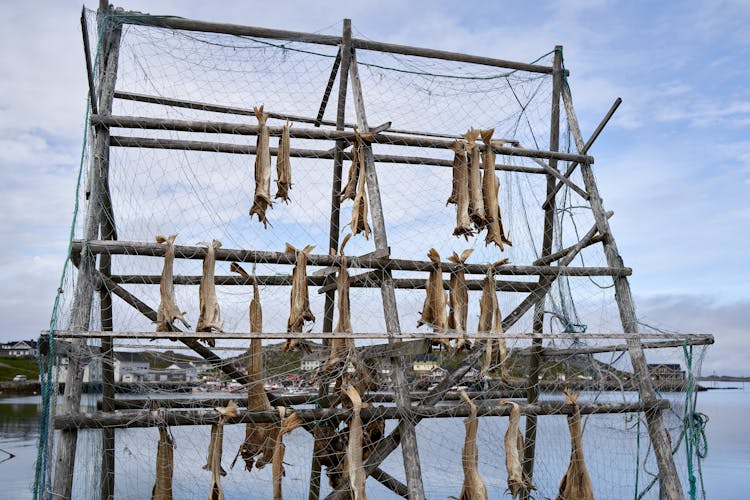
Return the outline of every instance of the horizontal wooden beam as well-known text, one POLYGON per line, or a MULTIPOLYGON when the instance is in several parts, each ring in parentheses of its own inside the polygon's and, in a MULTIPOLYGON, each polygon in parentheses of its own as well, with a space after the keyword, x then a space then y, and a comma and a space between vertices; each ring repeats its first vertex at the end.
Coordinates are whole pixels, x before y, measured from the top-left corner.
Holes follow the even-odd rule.
MULTIPOLYGON (((398 333, 380 332, 301 332, 220 332, 146 332, 86 331, 52 330, 53 337, 64 338, 104 338, 137 339, 143 338, 156 339, 227 339, 304 339, 310 340, 319 339, 387 339, 391 338, 410 339, 425 339, 462 337, 479 340, 492 339, 520 339, 524 340, 541 339, 635 339, 650 339, 687 340, 696 337, 705 338, 707 334, 621 333, 584 333, 580 334, 560 333, 523 333, 449 332, 442 333, 428 332, 402 332, 398 333)), ((40 335, 45 336, 49 331, 43 330, 40 335)))
MULTIPOLYGON (((110 146, 121 147, 194 151, 249 155, 254 155, 256 151, 256 145, 170 139, 114 136, 110 136, 110 146)), ((452 168, 452 160, 447 160, 424 157, 378 154, 373 156, 376 163, 434 166, 452 168)), ((334 159, 334 150, 316 150, 292 148, 289 152, 291 158, 334 159)), ((547 173, 542 168, 519 165, 503 164, 495 164, 495 170, 539 174, 547 173)), ((351 160, 351 154, 344 152, 341 156, 346 160, 351 160)), ((277 148, 269 148, 271 155, 277 155, 277 148)))
MULTIPOLYGON (((124 12, 114 14, 119 22, 162 28, 263 38, 332 46, 341 44, 343 37, 248 26, 225 23, 208 22, 177 17, 159 16, 145 16, 139 12, 124 12)), ((468 63, 536 73, 552 74, 552 66, 538 65, 432 49, 393 44, 353 38, 351 42, 353 48, 405 55, 468 63)))
MULTIPOLYGON (((223 122, 199 120, 185 120, 143 117, 93 115, 90 119, 91 125, 115 128, 180 131, 185 132, 226 134, 248 136, 257 136, 260 129, 259 125, 233 122, 223 122)), ((376 144, 380 144, 449 150, 454 141, 432 137, 385 133, 374 133, 367 139, 376 144)), ((593 157, 569 153, 529 149, 502 145, 504 146, 493 146, 493 151, 500 155, 533 158, 550 158, 567 161, 574 161, 590 164, 594 162, 593 157)), ((354 130, 338 130, 292 127, 289 132, 290 137, 300 139, 329 140, 335 141, 340 140, 354 141, 355 135, 354 130)), ((270 136, 281 137, 283 130, 281 126, 267 126, 270 136)), ((543 166, 544 171, 549 173, 551 167, 543 166)), ((486 149, 486 145, 480 144, 480 151, 486 149)), ((555 170, 557 177, 563 176, 555 170)))
MULTIPOLYGON (((631 268, 545 266, 501 265, 495 268, 495 275, 532 276, 628 276, 632 274, 631 268)), ((95 254, 164 257, 165 247, 157 243, 93 240, 86 243, 87 250, 95 254)), ((346 264, 348 268, 381 269, 393 271, 411 271, 428 272, 436 268, 432 261, 426 261, 358 256, 346 256, 346 264)), ((216 261, 252 262, 268 264, 291 265, 296 263, 295 253, 252 250, 218 248, 215 252, 216 261)), ((441 262, 443 273, 463 271, 467 274, 486 274, 489 264, 457 264, 450 262, 441 262)), ((185 259, 202 260, 206 253, 206 248, 201 246, 174 245, 176 258, 185 259)), ((309 254, 307 264, 311 267, 339 266, 341 261, 340 256, 320 254, 309 254)), ((71 258, 77 258, 83 247, 83 241, 74 239, 71 248, 71 258)))
MULTIPOLYGON (((234 397, 204 398, 180 398, 178 394, 176 397, 164 398, 131 398, 115 400, 114 410, 131 410, 148 409, 152 401, 157 402, 160 408, 177 409, 209 408, 226 406, 233 399, 241 408, 245 407, 246 401, 241 398, 234 397)), ((466 391, 470 398, 477 400, 495 400, 513 398, 522 398, 526 396, 526 391, 522 389, 511 389, 513 390, 466 391)), ((287 406, 315 404, 321 401, 318 394, 289 395, 281 393, 273 393, 276 406, 287 406)), ((362 397, 363 401, 371 403, 390 403, 394 401, 393 393, 377 392, 375 393, 367 393, 362 397)), ((419 401, 427 395, 427 391, 412 391, 409 397, 414 401, 419 401)), ((456 392, 449 392, 444 395, 443 401, 460 401, 460 394, 456 392)), ((97 403, 97 409, 101 409, 101 403, 97 403)))
MULTIPOLYGON (((216 113, 255 117, 254 111, 249 108, 242 108, 211 103, 135 93, 118 91, 114 93, 115 98, 153 104, 197 110, 216 113)), ((462 135, 447 133, 418 131, 401 129, 390 127, 389 132, 397 134, 454 139, 461 139, 462 135)), ((318 124, 317 120, 314 118, 263 110, 272 118, 302 123, 318 124)), ((504 138, 500 140, 518 147, 519 143, 516 139, 504 138)), ((319 124, 329 126, 336 126, 336 121, 321 120, 319 124)), ((354 129, 355 124, 350 123, 345 123, 344 128, 354 129)))
MULTIPOLYGON (((54 420, 54 429, 86 429, 107 427, 112 428, 131 428, 154 427, 162 423, 172 426, 191 425, 207 425, 219 423, 219 414, 214 409, 204 410, 167 411, 155 419, 151 411, 94 412, 56 416, 54 420)), ((412 406, 408 409, 382 406, 361 409, 361 418, 366 421, 379 418, 388 419, 401 419, 407 414, 421 418, 449 418, 466 417, 470 414, 468 406, 461 404, 451 406, 412 406)), ((661 399, 652 404, 639 403, 578 403, 580 414, 617 414, 669 409, 669 400, 661 399)), ((294 409, 303 422, 315 422, 319 421, 340 422, 350 418, 352 409, 344 408, 294 409)), ((543 401, 534 404, 520 403, 522 415, 573 415, 575 407, 562 401, 543 401)), ((278 412, 274 410, 258 411, 240 410, 238 416, 223 420, 228 424, 280 422, 278 412)), ((477 416, 510 416, 511 404, 481 404, 477 405, 477 416)))
MULTIPOLYGON (((624 344, 601 346, 583 346, 563 349, 553 348, 542 348, 541 355, 547 357, 560 357, 611 352, 623 352, 629 349, 628 345, 624 344)), ((714 344, 714 337, 710 335, 696 337, 677 340, 646 342, 641 342, 641 348, 646 349, 677 348, 675 347, 710 345, 714 344)), ((531 354, 530 352, 524 351, 523 354, 531 354)))

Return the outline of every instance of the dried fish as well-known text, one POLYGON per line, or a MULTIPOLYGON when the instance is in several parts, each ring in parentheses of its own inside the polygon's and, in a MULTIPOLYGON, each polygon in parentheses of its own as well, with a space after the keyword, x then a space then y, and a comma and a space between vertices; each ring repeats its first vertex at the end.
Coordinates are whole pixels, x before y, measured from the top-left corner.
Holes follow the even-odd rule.
MULTIPOLYGON (((478 327, 479 332, 503 334, 502 319, 495 288, 494 269, 508 262, 507 258, 487 266, 487 275, 483 281, 482 295, 480 301, 480 315, 478 327)), ((484 376, 489 370, 491 366, 499 365, 501 372, 501 378, 503 382, 507 382, 507 345, 505 339, 499 336, 496 338, 488 339, 485 344, 485 353, 480 373, 480 377, 484 376)))
POLYGON ((284 202, 289 203, 289 198, 288 193, 292 186, 292 178, 290 158, 290 125, 287 121, 283 126, 277 154, 277 190, 275 198, 281 198, 284 202))
POLYGON ((479 146, 476 142, 480 134, 478 130, 471 128, 464 136, 467 142, 466 147, 467 153, 469 160, 468 174, 469 196, 469 216, 474 225, 477 230, 481 230, 486 224, 482 190, 482 181, 480 165, 480 153, 479 146))
POLYGON ((278 407, 279 415, 281 419, 281 426, 275 444, 273 456, 272 470, 273 488, 273 496, 274 500, 283 500, 282 489, 282 479, 285 474, 283 465, 285 452, 285 446, 283 442, 283 437, 298 427, 303 423, 302 419, 294 412, 286 417, 286 408, 278 407))
POLYGON ((367 220, 368 204, 366 190, 365 157, 365 141, 372 140, 372 134, 359 134, 355 127, 355 142, 352 152, 352 162, 349 171, 347 183, 341 193, 341 201, 348 199, 354 200, 352 212, 352 217, 350 225, 353 236, 363 232, 368 240, 371 230, 367 220))
POLYGON ((238 409, 237 405, 234 401, 230 401, 226 407, 218 407, 214 409, 220 414, 219 423, 211 425, 211 437, 209 447, 207 464, 203 468, 210 471, 212 475, 212 481, 209 493, 209 500, 224 500, 224 496, 220 480, 221 476, 227 475, 221 464, 223 449, 223 429, 225 424, 230 418, 238 416, 238 409))
POLYGON ((338 488, 345 479, 345 475, 343 465, 346 452, 346 441, 345 436, 341 433, 337 432, 333 426, 326 423, 322 423, 315 426, 313 431, 314 441, 314 454, 321 466, 326 468, 326 474, 328 478, 330 486, 334 489, 338 488))
MULTIPOLYGON (((421 316, 417 323, 417 328, 425 324, 432 327, 434 332, 439 333, 446 333, 447 327, 446 296, 443 289, 442 271, 442 267, 439 253, 432 247, 427 255, 429 259, 433 262, 434 266, 430 271, 426 287, 426 295, 421 316)), ((447 338, 437 338, 436 341, 447 349, 451 349, 450 340, 447 338)))
POLYGON ((532 484, 526 473, 522 470, 521 459, 523 455, 524 443, 520 430, 520 426, 521 410, 520 405, 512 401, 501 400, 499 404, 511 404, 511 410, 508 425, 504 440, 505 455, 508 489, 514 499, 523 494, 527 494, 532 490, 536 489, 532 484))
POLYGON ((566 404, 574 406, 574 411, 572 415, 568 415, 567 419, 571 441, 571 452, 570 463, 560 485, 557 500, 594 500, 592 484, 584 461, 582 437, 581 418, 580 410, 577 404, 578 393, 574 394, 565 389, 566 404))
POLYGON ((345 392, 351 403, 352 407, 352 416, 349 422, 349 435, 346 455, 347 473, 354 500, 366 500, 365 484, 366 478, 363 466, 363 435, 362 422, 360 414, 363 404, 360 396, 356 389, 351 385, 347 385, 345 392))
MULTIPOLYGON (((215 250, 221 247, 221 242, 217 240, 213 240, 211 244, 204 242, 198 243, 207 247, 206 254, 203 261, 203 273, 199 287, 199 297, 200 313, 196 329, 197 332, 211 332, 213 331, 222 332, 223 323, 220 317, 220 310, 216 294, 215 283, 215 250)), ((213 347, 215 344, 214 339, 204 339, 208 345, 213 347)))
POLYGON ((356 195, 359 178, 364 173, 361 171, 360 156, 364 161, 364 155, 362 150, 361 152, 361 141, 357 139, 359 137, 356 133, 356 127, 355 129, 355 143, 352 149, 351 158, 351 164, 348 173, 347 183, 340 194, 340 201, 342 202, 348 199, 354 200, 356 195))
POLYGON ((498 200, 499 184, 495 172, 495 154, 492 148, 495 143, 492 139, 494 129, 480 131, 485 147, 482 157, 484 175, 482 185, 482 191, 485 214, 485 222, 487 226, 486 245, 493 241, 502 252, 505 244, 512 246, 511 241, 505 236, 498 200))
POLYGON ((268 114, 263 112, 263 104, 259 107, 254 107, 253 109, 259 124, 259 131, 257 141, 254 172, 255 176, 255 188, 253 204, 249 212, 250 217, 256 214, 266 229, 268 222, 266 215, 266 210, 272 203, 270 196, 271 162, 269 140, 269 133, 267 125, 268 114))
MULTIPOLYGON (((246 428, 245 439, 240 447, 239 452, 245 463, 245 467, 248 472, 252 470, 253 466, 259 469, 272 462, 274 443, 279 430, 279 425, 274 423, 247 423, 246 428)), ((272 408, 263 385, 263 364, 262 341, 258 337, 250 340, 250 348, 247 369, 248 387, 248 397, 247 406, 248 410, 271 410, 272 408)), ((252 275, 248 274, 238 263, 231 263, 230 271, 238 273, 253 283, 253 297, 249 307, 250 333, 262 333, 262 312, 258 286, 254 268, 252 275)))
POLYGON ((456 237, 463 235, 468 241, 468 236, 474 234, 469 213, 470 200, 469 181, 469 170, 466 152, 466 143, 458 140, 453 142, 451 147, 454 152, 454 187, 456 191, 456 199, 457 223, 453 233, 456 237))
POLYGON ((191 328, 184 317, 185 312, 181 312, 176 304, 175 297, 173 273, 173 266, 175 258, 175 250, 174 243, 176 235, 166 237, 159 235, 156 238, 156 242, 165 246, 165 251, 164 264, 160 282, 160 303, 157 311, 156 332, 167 332, 176 331, 174 324, 176 320, 180 320, 186 328, 191 328))
POLYGON ((478 458, 477 435, 478 427, 477 406, 469 397, 465 391, 461 389, 460 394, 461 398, 469 405, 470 413, 467 419, 464 420, 465 429, 466 433, 464 446, 462 452, 462 464, 464 475, 464 479, 459 500, 486 500, 488 495, 485 483, 478 470, 478 458))
MULTIPOLYGON (((346 257, 344 249, 352 235, 348 234, 343 240, 339 251, 340 255, 340 262, 337 280, 337 293, 338 301, 337 305, 338 315, 338 319, 334 331, 340 333, 350 333, 353 331, 351 323, 349 293, 350 281, 350 277, 348 273, 346 257)), ((329 357, 322 367, 321 371, 326 372, 331 370, 340 365, 345 363, 353 354, 354 350, 354 344, 352 339, 340 338, 331 339, 329 357)))
POLYGON ((151 500, 172 500, 172 481, 174 466, 174 441, 170 431, 158 409, 154 409, 153 413, 159 418, 158 429, 160 437, 157 446, 156 469, 156 480, 152 490, 151 500))
MULTIPOLYGON (((468 313, 468 289, 463 268, 459 269, 451 273, 449 285, 449 305, 448 328, 459 333, 466 333, 468 313)), ((455 252, 447 260, 457 264, 464 264, 468 257, 473 253, 473 249, 467 249, 462 252, 460 256, 455 252)), ((455 350, 459 350, 466 344, 467 340, 465 336, 456 340, 455 350)))
MULTIPOLYGON (((300 333, 303 331, 304 323, 315 321, 315 317, 310 308, 306 271, 307 263, 307 257, 314 248, 314 246, 309 245, 300 250, 287 243, 285 251, 288 253, 294 253, 296 261, 292 276, 292 283, 290 299, 290 313, 287 326, 287 332, 292 333, 300 333)), ((287 351, 301 345, 306 346, 306 344, 301 344, 300 338, 287 339, 282 351, 287 351)))

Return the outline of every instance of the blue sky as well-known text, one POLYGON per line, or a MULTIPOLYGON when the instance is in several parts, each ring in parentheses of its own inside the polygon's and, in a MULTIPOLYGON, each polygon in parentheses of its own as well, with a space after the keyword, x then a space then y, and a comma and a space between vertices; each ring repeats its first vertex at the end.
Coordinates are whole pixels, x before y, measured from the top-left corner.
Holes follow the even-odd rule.
MULTIPOLYGON (((750 237, 750 108, 750 65, 750 5, 746 2, 616 2, 584 1, 520 3, 502 2, 473 3, 474 9, 457 8, 455 2, 278 2, 269 10, 247 2, 131 1, 122 6, 146 12, 305 31, 336 31, 342 17, 352 17, 356 33, 378 40, 529 61, 559 44, 563 45, 573 95, 584 136, 588 136, 616 97, 623 97, 623 105, 591 151, 606 208, 616 211, 612 224, 624 261, 635 270, 631 282, 641 318, 682 331, 706 331, 717 336, 704 369, 750 374, 744 363, 750 353, 746 313, 750 308, 750 269, 747 260, 750 237)), ((0 340, 34 337, 46 325, 65 253, 80 149, 87 89, 82 54, 78 2, 9 2, 0 5, 3 28, 0 32, 0 184, 0 231, 6 244, 5 258, 0 265, 0 311, 4 320, 0 340)))

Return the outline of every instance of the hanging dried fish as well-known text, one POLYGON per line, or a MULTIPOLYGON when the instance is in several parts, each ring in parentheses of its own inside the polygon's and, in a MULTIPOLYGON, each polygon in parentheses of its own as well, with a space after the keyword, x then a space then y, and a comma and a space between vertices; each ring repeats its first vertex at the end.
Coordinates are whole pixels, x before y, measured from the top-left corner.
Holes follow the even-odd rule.
POLYGON ((224 500, 224 496, 220 480, 221 476, 227 475, 221 464, 223 449, 223 429, 225 424, 230 418, 238 416, 238 409, 237 405, 234 401, 230 401, 226 407, 218 407, 214 409, 220 414, 219 423, 211 425, 211 437, 209 447, 207 464, 203 468, 210 471, 212 475, 212 479, 211 488, 209 492, 209 500, 224 500))
POLYGON ((481 230, 486 225, 482 189, 482 177, 480 166, 480 153, 479 146, 476 142, 480 135, 479 131, 472 128, 464 136, 467 142, 466 147, 468 158, 469 207, 469 216, 474 225, 477 230, 481 230))
MULTIPOLYGON (((439 253, 432 247, 427 255, 435 266, 430 270, 426 288, 426 295, 421 316, 417 323, 417 328, 425 324, 432 327, 434 332, 439 333, 445 333, 447 329, 446 297, 443 288, 442 271, 442 267, 439 253)), ((447 349, 451 349, 450 340, 446 338, 437 338, 436 341, 447 349)))
POLYGON ((592 484, 584 461, 580 410, 577 404, 578 393, 574 394, 565 389, 566 404, 573 405, 574 411, 572 415, 568 415, 567 419, 571 441, 571 454, 570 463, 560 485, 557 500, 594 500, 592 484))
MULTIPOLYGON (((274 423, 247 423, 246 428, 245 440, 240 447, 239 452, 243 459, 247 472, 251 471, 254 465, 259 469, 272 462, 274 443, 280 426, 274 423)), ((247 367, 248 391, 247 410, 271 410, 272 408, 263 385, 263 364, 262 341, 258 338, 253 338, 250 342, 249 358, 247 367)), ((249 307, 250 333, 262 333, 262 312, 258 286, 254 268, 252 275, 248 274, 238 263, 231 263, 230 271, 238 273, 253 283, 253 297, 249 307)))
MULTIPOLYGON (((217 240, 213 240, 211 244, 204 242, 198 243, 207 247, 206 254, 203 261, 203 273, 199 287, 199 297, 200 313, 196 329, 197 332, 211 332, 213 331, 222 332, 223 323, 220 317, 220 310, 216 294, 215 283, 215 250, 221 247, 221 242, 217 240)), ((205 339, 205 342, 211 347, 215 346, 215 339, 205 339)))
MULTIPOLYGON (((342 241, 340 249, 340 261, 337 279, 337 293, 338 301, 337 305, 338 317, 334 332, 341 333, 350 333, 353 331, 351 323, 349 293, 350 281, 350 277, 348 273, 346 257, 344 249, 352 235, 348 233, 342 241)), ((333 338, 330 343, 330 352, 327 360, 322 367, 322 371, 326 372, 340 365, 350 358, 353 354, 354 344, 352 339, 342 338, 333 338)))
POLYGON ((315 426, 313 431, 314 441, 314 455, 322 467, 326 467, 326 472, 331 488, 336 489, 341 485, 345 478, 343 463, 346 455, 346 440, 342 433, 337 432, 333 426, 326 423, 322 423, 315 426))
POLYGON ((478 458, 477 435, 478 427, 477 406, 469 397, 465 391, 461 389, 460 394, 461 398, 469 405, 470 413, 467 419, 464 420, 465 429, 466 433, 464 446, 462 452, 462 464, 464 475, 464 479, 459 500, 486 500, 488 497, 486 486, 478 470, 478 458))
POLYGON ((273 490, 273 496, 274 500, 283 500, 282 489, 282 479, 285 474, 283 464, 285 452, 285 446, 283 442, 283 437, 298 427, 302 425, 302 419, 294 412, 286 417, 286 408, 278 407, 279 415, 281 419, 281 423, 280 430, 276 439, 274 448, 272 468, 273 490))
MULTIPOLYGON (((495 288, 494 269, 508 262, 506 258, 488 266, 487 275, 483 281, 482 295, 480 301, 480 315, 478 327, 478 332, 498 334, 503 334, 502 319, 495 288)), ((485 344, 485 352, 480 374, 480 379, 488 372, 491 366, 500 366, 502 382, 507 382, 507 346, 505 338, 499 337, 488 339, 485 344)))
POLYGON ((469 170, 466 152, 466 143, 458 140, 453 142, 451 147, 454 152, 454 188, 456 192, 456 198, 457 222, 453 233, 456 237, 463 235, 468 241, 468 236, 474 234, 469 213, 470 200, 469 181, 469 170))
POLYGON ((366 476, 363 466, 363 431, 360 413, 363 406, 360 395, 352 385, 347 385, 345 392, 351 403, 352 407, 352 416, 348 426, 349 430, 349 435, 346 455, 347 473, 354 500, 366 500, 365 486, 366 476))
POLYGON ((521 407, 516 402, 501 400, 499 404, 511 404, 511 410, 508 425, 504 440, 504 445, 506 458, 507 480, 508 488, 513 498, 517 498, 520 494, 527 494, 532 490, 536 489, 524 471, 521 464, 521 459, 523 455, 524 443, 520 430, 521 407))
MULTIPOLYGON (((451 273, 449 285, 449 305, 448 328, 458 333, 466 334, 468 311, 468 287, 466 283, 464 268, 461 268, 451 273)), ((463 251, 460 257, 455 251, 447 260, 457 264, 464 264, 468 257, 473 253, 473 249, 468 249, 463 251)), ((467 340, 464 336, 456 340, 455 350, 459 350, 466 344, 467 340)))
POLYGON ((257 141, 254 173, 255 175, 255 188, 253 204, 249 212, 250 217, 256 214, 266 229, 268 222, 266 215, 266 210, 272 203, 270 196, 271 162, 269 140, 269 133, 267 125, 268 114, 263 112, 263 104, 259 107, 254 107, 253 109, 259 124, 259 131, 257 141))
POLYGON ((485 221, 487 226, 486 245, 493 241, 503 252, 505 244, 512 246, 511 242, 506 236, 504 232, 498 200, 499 184, 495 172, 495 154, 492 148, 495 143, 491 140, 495 129, 490 129, 481 131, 481 136, 484 143, 485 147, 482 157, 484 175, 482 185, 482 190, 485 213, 485 221))
POLYGON ((172 481, 174 466, 174 442, 170 431, 164 420, 163 416, 154 403, 152 413, 154 413, 159 420, 158 429, 160 437, 157 446, 156 469, 156 480, 152 490, 151 500, 172 500, 172 481))
POLYGON ((356 127, 355 129, 355 142, 352 149, 351 158, 351 164, 348 173, 347 183, 340 194, 340 201, 342 202, 348 199, 354 200, 356 195, 359 178, 363 173, 361 170, 360 158, 364 161, 364 156, 363 151, 361 151, 362 144, 356 132, 356 127))
POLYGON ((275 198, 281 198, 284 202, 289 203, 288 193, 292 186, 292 178, 290 158, 290 125, 287 121, 283 126, 281 138, 280 137, 277 158, 277 190, 275 198))
POLYGON ((175 320, 180 320, 186 328, 191 328, 184 318, 184 312, 181 312, 176 304, 175 297, 173 273, 173 266, 175 258, 175 250, 174 243, 176 235, 165 237, 159 234, 156 238, 156 242, 165 246, 165 251, 164 264, 160 282, 160 303, 157 311, 156 332, 167 332, 176 331, 174 324, 175 320))
MULTIPOLYGON (((285 252, 295 254, 295 265, 292 276, 292 283, 290 301, 290 313, 287 326, 287 332, 292 333, 300 333, 303 331, 304 323, 315 321, 315 317, 310 309, 306 270, 307 264, 307 257, 314 248, 314 246, 309 245, 300 250, 287 243, 285 252)), ((282 350, 285 352, 300 345, 307 346, 301 343, 299 338, 287 339, 287 340, 282 350)))

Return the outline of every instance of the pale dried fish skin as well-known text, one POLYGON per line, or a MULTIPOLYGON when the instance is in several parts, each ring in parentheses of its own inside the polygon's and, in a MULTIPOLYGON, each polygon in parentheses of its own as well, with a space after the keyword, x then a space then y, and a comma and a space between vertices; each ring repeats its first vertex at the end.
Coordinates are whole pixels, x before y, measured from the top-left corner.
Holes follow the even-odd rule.
POLYGON ((457 140, 452 143, 451 148, 454 152, 454 182, 457 183, 456 190, 456 226, 453 232, 454 236, 464 236, 468 241, 468 236, 473 235, 474 231, 469 214, 470 199, 469 182, 469 170, 465 142, 457 140))
POLYGON ((514 498, 531 491, 535 489, 527 475, 523 470, 521 463, 524 447, 524 442, 520 430, 521 407, 516 402, 501 400, 499 404, 511 404, 511 410, 508 425, 504 440, 505 458, 507 474, 507 481, 508 489, 514 498))
POLYGON ((469 216, 476 229, 480 230, 486 225, 482 189, 482 177, 480 165, 480 154, 479 145, 475 142, 479 137, 479 131, 472 128, 464 136, 467 142, 466 147, 468 158, 469 208, 469 216))
POLYGON ((512 246, 512 242, 506 237, 504 230, 498 201, 499 183, 495 173, 495 155, 493 147, 497 141, 492 140, 494 129, 482 130, 480 134, 485 145, 484 151, 482 156, 483 170, 482 191, 485 213, 485 222, 487 226, 487 233, 485 241, 486 245, 490 243, 495 243, 502 252, 504 249, 504 245, 512 246))
MULTIPOLYGON (((348 234, 342 242, 339 250, 340 260, 339 269, 337 277, 337 289, 336 293, 337 299, 337 307, 338 317, 334 332, 341 333, 352 333, 353 329, 351 324, 350 301, 350 277, 348 273, 346 256, 344 252, 345 247, 352 235, 348 234)), ((329 357, 321 368, 321 371, 325 373, 344 363, 352 357, 354 352, 354 344, 352 339, 342 338, 333 338, 330 343, 330 348, 329 357)))
POLYGON ((226 407, 218 407, 214 409, 220 414, 219 423, 211 425, 211 437, 209 447, 207 464, 203 468, 210 471, 212 476, 211 487, 209 491, 209 500, 224 500, 224 495, 220 480, 221 476, 227 475, 221 464, 223 449, 223 429, 226 422, 231 418, 239 415, 237 405, 234 401, 230 401, 226 407))
POLYGON ((156 480, 152 490, 151 500, 172 500, 172 481, 174 466, 174 442, 167 426, 162 423, 158 427, 160 437, 157 446, 156 471, 156 480))
MULTIPOLYGON (((302 333, 305 322, 311 322, 315 321, 315 317, 310 308, 309 296, 307 282, 307 257, 314 247, 309 245, 300 250, 287 243, 285 252, 295 254, 295 264, 292 275, 292 284, 290 296, 290 313, 287 325, 287 332, 292 333, 302 333)), ((285 352, 301 345, 300 339, 296 338, 292 339, 287 339, 283 348, 285 352)))
POLYGON ((263 105, 253 108, 255 114, 258 121, 259 131, 256 146, 256 151, 254 171, 255 177, 255 188, 253 202, 252 206, 249 212, 250 217, 257 215, 260 222, 267 228, 268 222, 266 215, 266 209, 272 205, 270 194, 271 170, 270 141, 269 132, 267 125, 268 114, 263 112, 263 105))
MULTIPOLYGON (((217 240, 213 240, 210 244, 204 242, 198 243, 207 247, 206 254, 203 261, 203 272, 199 287, 199 297, 200 313, 196 328, 196 332, 222 332, 223 323, 220 316, 220 309, 216 295, 215 280, 215 261, 216 263, 215 251, 221 247, 221 242, 217 240)), ((204 339, 209 346, 215 346, 215 339, 204 339)))
POLYGON ((366 478, 363 466, 363 427, 360 413, 363 406, 361 398, 356 389, 351 385, 347 385, 345 392, 350 401, 352 406, 352 415, 349 424, 349 436, 346 453, 346 467, 350 485, 354 500, 366 500, 365 484, 366 478))
POLYGON ((459 500, 487 500, 488 496, 486 485, 478 470, 478 456, 477 437, 478 425, 477 406, 468 396, 464 390, 460 390, 460 397, 469 405, 470 413, 468 417, 464 420, 465 430, 465 439, 464 446, 462 450, 462 466, 464 474, 464 478, 459 500))
POLYGON ((177 235, 171 235, 167 237, 159 235, 155 237, 156 242, 165 246, 165 251, 164 264, 160 281, 160 303, 157 311, 156 332, 170 332, 177 331, 174 324, 176 320, 180 320, 187 329, 191 328, 184 317, 185 312, 182 312, 176 304, 174 285, 173 267, 175 258, 175 249, 174 242, 177 235))
MULTIPOLYGON (((430 270, 426 288, 426 294, 424 303, 420 318, 417 323, 417 327, 427 324, 432 327, 434 332, 439 333, 445 333, 447 330, 448 319, 447 312, 447 299, 443 289, 442 270, 442 266, 439 253, 432 247, 427 255, 432 262, 434 267, 430 270)), ((446 338, 437 338, 436 341, 447 349, 451 349, 450 340, 446 338)))
POLYGON ((294 411, 291 415, 287 416, 285 407, 279 407, 279 412, 281 419, 281 423, 279 432, 275 442, 272 467, 273 493, 274 500, 283 500, 282 487, 282 479, 285 474, 283 464, 285 452, 285 446, 283 442, 283 437, 297 428, 303 423, 300 417, 294 411))
POLYGON ((289 203, 289 191, 292 186, 292 177, 290 157, 290 126, 289 122, 285 122, 282 129, 282 134, 279 143, 277 158, 277 191, 274 198, 281 198, 285 203, 289 203))
POLYGON ((571 441, 571 456, 569 465, 560 485, 557 500, 594 500, 593 487, 584 460, 580 409, 577 403, 578 394, 574 394, 565 389, 566 404, 574 405, 574 411, 572 415, 568 415, 567 419, 571 441))
MULTIPOLYGON (((466 282, 464 268, 452 272, 450 276, 449 287, 449 305, 448 328, 458 333, 465 334, 467 330, 468 308, 468 302, 469 298, 468 289, 466 282)), ((473 252, 473 249, 466 249, 460 256, 455 252, 447 259, 453 263, 463 265, 473 252)), ((467 341, 464 334, 464 336, 456 340, 455 350, 461 349, 467 341)))

